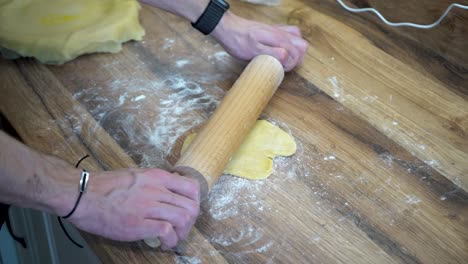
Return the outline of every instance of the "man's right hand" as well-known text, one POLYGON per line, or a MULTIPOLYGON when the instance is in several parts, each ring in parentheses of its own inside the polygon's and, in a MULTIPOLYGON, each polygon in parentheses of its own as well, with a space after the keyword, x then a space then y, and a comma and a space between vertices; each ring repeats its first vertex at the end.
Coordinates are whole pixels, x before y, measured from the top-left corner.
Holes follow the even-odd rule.
POLYGON ((230 12, 226 12, 220 22, 211 34, 224 48, 228 53, 237 58, 245 60, 250 60, 256 56, 262 54, 268 54, 278 59, 282 64, 285 71, 290 71, 301 63, 304 58, 308 45, 307 41, 302 38, 301 33, 298 27, 289 25, 269 25, 240 17, 230 12))
MULTIPOLYGON (((87 192, 83 196, 81 201, 75 213, 70 217, 70 221, 79 228, 85 231, 115 240, 126 241, 132 241, 159 237, 163 249, 169 249, 177 245, 180 240, 186 239, 199 213, 200 203, 200 189, 198 181, 173 174, 157 169, 130 169, 126 170, 91 173, 87 192)), ((76 202, 76 196, 74 195, 69 199, 76 202)))

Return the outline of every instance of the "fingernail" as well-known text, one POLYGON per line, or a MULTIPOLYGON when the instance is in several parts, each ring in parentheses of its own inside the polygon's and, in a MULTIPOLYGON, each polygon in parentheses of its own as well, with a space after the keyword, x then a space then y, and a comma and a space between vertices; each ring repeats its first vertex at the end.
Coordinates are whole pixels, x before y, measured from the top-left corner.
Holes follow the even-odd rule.
POLYGON ((295 46, 304 47, 305 47, 309 44, 304 40, 299 38, 294 38, 292 41, 295 46))
POLYGON ((292 61, 292 58, 289 56, 284 66, 285 69, 289 69, 291 65, 292 61))

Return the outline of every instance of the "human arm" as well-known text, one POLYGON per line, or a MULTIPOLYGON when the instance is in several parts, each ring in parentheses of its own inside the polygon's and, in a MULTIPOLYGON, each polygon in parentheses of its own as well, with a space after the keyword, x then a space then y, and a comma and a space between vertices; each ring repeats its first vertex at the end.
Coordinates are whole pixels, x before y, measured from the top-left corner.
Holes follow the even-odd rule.
MULTIPOLYGON (((235 57, 245 60, 249 60, 260 54, 267 54, 276 58, 282 63, 285 70, 289 71, 302 62, 308 44, 302 37, 299 29, 295 26, 279 25, 269 25, 246 19, 236 15, 231 11, 228 10, 224 15, 216 27, 211 34, 225 49, 229 53, 235 57)), ((205 9, 210 0, 141 0, 141 1, 181 16, 194 23, 205 9)))
MULTIPOLYGON (((82 230, 116 240, 127 241, 133 241, 148 238, 159 237, 165 249, 173 247, 180 241, 186 238, 199 213, 199 186, 196 181, 156 169, 132 169, 119 171, 101 172, 91 172, 88 188, 81 200, 77 209, 69 219, 72 223, 82 230)), ((29 148, 0 131, 0 144, 2 148, 0 154, 0 202, 44 211, 61 216, 68 214, 72 208, 78 196, 78 184, 81 171, 74 168, 64 161, 52 156, 44 155, 29 148)))

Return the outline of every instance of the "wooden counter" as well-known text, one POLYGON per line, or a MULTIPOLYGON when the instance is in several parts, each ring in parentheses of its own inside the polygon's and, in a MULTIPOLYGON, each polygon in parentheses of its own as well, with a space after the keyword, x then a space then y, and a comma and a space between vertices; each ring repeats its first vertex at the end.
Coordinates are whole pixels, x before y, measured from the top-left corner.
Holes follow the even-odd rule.
MULTIPOLYGON (((435 30, 386 27, 373 14, 348 14, 333 0, 309 1, 283 0, 280 7, 262 7, 232 1, 232 10, 247 17, 270 23, 291 23, 300 26, 310 46, 303 65, 285 76, 285 80, 265 111, 264 116, 293 135, 299 145, 296 156, 276 159, 274 175, 264 181, 250 181, 224 175, 213 190, 189 239, 172 252, 150 249, 142 243, 119 243, 83 233, 88 243, 104 263, 462 263, 468 260, 468 72, 468 12, 457 9, 435 30)), ((168 167, 177 160, 182 141, 190 131, 195 131, 210 115, 246 64, 231 57, 213 40, 198 33, 187 22, 167 13, 145 6, 141 12, 141 21, 147 32, 144 41, 127 43, 121 53, 87 55, 61 66, 44 66, 30 59, 12 61, 0 60, 0 110, 18 132, 24 142, 35 149, 58 156, 73 163, 86 154, 92 156, 82 164, 90 170, 106 170, 130 167, 168 167)), ((433 22, 444 10, 450 1, 401 1, 369 1, 392 20, 409 20, 422 23, 433 22)), ((357 5, 366 6, 368 1, 354 1, 357 5)))

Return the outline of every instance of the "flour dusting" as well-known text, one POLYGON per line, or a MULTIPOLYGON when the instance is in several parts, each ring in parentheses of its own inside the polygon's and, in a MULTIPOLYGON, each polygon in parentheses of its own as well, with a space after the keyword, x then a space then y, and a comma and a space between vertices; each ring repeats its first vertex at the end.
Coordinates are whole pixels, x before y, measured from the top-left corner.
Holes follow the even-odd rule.
MULTIPOLYGON (((167 170, 171 165, 167 160, 174 152, 173 148, 184 135, 207 121, 224 96, 224 90, 213 84, 233 77, 224 74, 194 77, 172 72, 151 75, 151 82, 146 76, 142 69, 134 69, 131 74, 110 76, 108 81, 101 85, 91 84, 74 94, 74 98, 80 101, 97 121, 109 134, 135 161, 139 167, 159 167, 167 170)), ((283 213, 283 210, 272 202, 271 191, 278 191, 285 182, 291 182, 304 177, 310 177, 314 172, 306 166, 313 157, 305 153, 301 142, 297 142, 297 153, 291 157, 276 157, 274 163, 274 173, 267 180, 261 181, 248 180, 224 174, 213 188, 207 201, 203 203, 207 219, 214 225, 224 226, 227 221, 235 221, 240 224, 227 229, 218 227, 207 235, 207 240, 217 245, 216 249, 227 254, 233 254, 239 259, 248 259, 249 254, 271 255, 272 260, 276 252, 280 250, 284 239, 265 232, 262 225, 258 219, 265 219, 283 213)), ((175 256, 174 261, 178 263, 201 263, 200 254, 213 254, 213 252, 199 252, 193 256, 175 256)), ((174 60, 168 67, 175 69, 191 64, 190 60, 180 58, 174 60)), ((221 51, 210 55, 213 62, 226 59, 230 55, 221 51)), ((164 39, 163 49, 169 49, 177 43, 172 39, 164 39)), ((293 135, 287 125, 275 120, 268 120, 293 135)), ((326 197, 328 193, 322 190, 316 196, 326 197)), ((125 67, 117 63, 112 63, 110 67, 125 67)), ((335 155, 327 155, 327 159, 334 160, 335 155)), ((88 128, 91 135, 96 127, 88 128)), ((68 117, 69 120, 80 119, 79 117, 68 117)), ((323 160, 325 156, 319 156, 316 160, 323 160)), ((82 127, 77 127, 73 129, 79 131, 82 127)))
POLYGON ((177 60, 176 63, 176 67, 181 68, 185 66, 186 65, 191 64, 191 61, 186 59, 180 59, 182 60, 177 60))
POLYGON ((371 103, 377 100, 378 98, 378 96, 366 96, 362 98, 364 101, 371 102, 371 103))
POLYGON ((211 234, 210 243, 220 245, 226 248, 234 247, 240 249, 240 250, 234 253, 237 255, 242 255, 244 256, 251 253, 264 253, 269 251, 275 243, 277 239, 266 236, 262 228, 255 227, 247 224, 248 225, 240 225, 234 229, 223 230, 222 233, 216 234, 217 233, 211 234))
POLYGON ((311 239, 313 244, 316 244, 320 243, 321 237, 318 235, 314 235, 311 239))
MULTIPOLYGON (((167 156, 171 153, 176 140, 193 128, 205 122, 216 108, 224 95, 224 91, 215 85, 210 85, 209 90, 200 83, 188 80, 183 75, 174 74, 166 78, 149 82, 134 76, 125 76, 111 81, 107 87, 91 87, 74 94, 74 98, 79 100, 86 104, 88 109, 98 122, 124 149, 128 149, 131 156, 137 162, 140 167, 155 167, 168 168, 167 156), (100 95, 108 93, 107 99, 100 95), (148 119, 141 119, 143 115, 148 119)), ((89 133, 93 133, 95 127, 90 129, 89 133)))
POLYGON ((333 87, 333 96, 334 98, 339 100, 340 101, 344 101, 345 99, 343 98, 344 94, 343 87, 340 85, 336 76, 331 76, 333 77, 329 77, 328 80, 332 85, 333 87))
POLYGON ((215 62, 212 60, 220 61, 224 59, 229 57, 230 56, 227 52, 222 50, 223 51, 219 51, 213 54, 214 55, 209 55, 208 58, 213 63, 215 62))
POLYGON ((213 188, 210 193, 208 201, 209 207, 209 212, 212 217, 217 220, 222 220, 239 215, 239 213, 253 206, 258 210, 263 209, 263 202, 257 198, 257 193, 261 192, 261 188, 264 184, 264 181, 256 181, 230 176, 224 175, 213 188), (243 199, 238 199, 241 192, 243 195, 243 199))
POLYGON ((405 203, 406 202, 408 204, 417 204, 421 202, 421 199, 418 197, 414 195, 406 195, 405 203))
POLYGON ((162 49, 165 50, 172 48, 173 44, 174 46, 175 40, 175 39, 166 38, 165 37, 164 42, 162 49))
POLYGON ((133 99, 134 103, 135 102, 145 99, 147 97, 144 95, 140 95, 134 98, 133 99))
POLYGON ((178 264, 200 264, 203 262, 198 258, 197 257, 181 256, 175 255, 174 258, 175 263, 178 264))
POLYGON ((205 122, 209 116, 216 108, 221 100, 222 90, 220 89, 217 94, 211 94, 198 84, 194 82, 187 81, 181 78, 172 78, 165 81, 165 88, 169 90, 167 96, 159 100, 159 113, 155 123, 152 127, 152 133, 150 137, 150 143, 163 151, 166 156, 170 153, 176 140, 186 132, 192 128, 205 122), (207 113, 204 115, 195 115, 197 111, 207 113))
MULTIPOLYGON (((271 193, 280 188, 284 184, 302 177, 309 177, 311 171, 304 167, 305 159, 311 159, 304 152, 302 143, 297 141, 297 153, 290 157, 276 157, 274 161, 274 172, 267 180, 251 180, 223 174, 211 191, 203 211, 207 212, 218 228, 214 227, 208 238, 211 243, 218 245, 220 251, 224 254, 233 255, 242 260, 249 261, 249 254, 263 254, 274 259, 275 252, 282 249, 283 238, 270 234, 266 234, 263 228, 264 222, 269 217, 275 217, 274 215, 280 213, 279 208, 272 207, 273 203, 271 193), (234 221, 239 224, 225 229, 223 223, 234 221)), ((262 117, 291 134, 287 126, 281 122, 262 117)))

